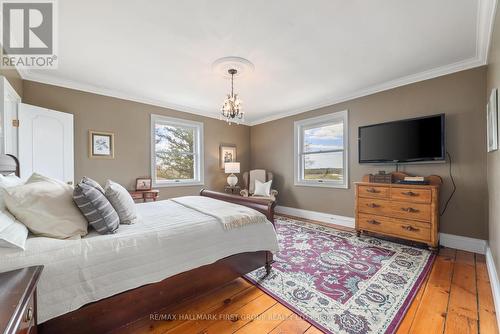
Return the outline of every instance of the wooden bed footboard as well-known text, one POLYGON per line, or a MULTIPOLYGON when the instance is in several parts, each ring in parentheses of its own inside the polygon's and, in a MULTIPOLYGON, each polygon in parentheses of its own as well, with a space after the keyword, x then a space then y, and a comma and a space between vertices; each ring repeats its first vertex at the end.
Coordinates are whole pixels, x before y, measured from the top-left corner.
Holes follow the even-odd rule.
POLYGON ((181 273, 157 283, 150 284, 134 289, 85 305, 79 309, 47 321, 38 326, 38 332, 54 334, 61 333, 73 333, 77 334, 94 333, 106 333, 124 326, 150 314, 157 312, 163 309, 170 310, 183 301, 200 296, 241 276, 261 267, 265 267, 268 273, 273 259, 271 251, 258 251, 236 254, 222 259, 214 263, 181 273))
POLYGON ((264 214, 268 219, 274 226, 274 210, 276 205, 276 201, 269 200, 242 196, 223 193, 212 191, 203 188, 200 192, 200 196, 204 196, 245 206, 252 208, 264 214))

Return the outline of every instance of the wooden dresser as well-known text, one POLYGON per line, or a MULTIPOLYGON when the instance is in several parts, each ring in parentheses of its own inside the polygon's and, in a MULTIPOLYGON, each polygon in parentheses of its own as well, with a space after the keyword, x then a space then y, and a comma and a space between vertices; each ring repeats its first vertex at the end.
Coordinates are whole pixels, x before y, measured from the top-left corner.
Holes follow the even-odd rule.
POLYGON ((380 183, 361 182, 355 183, 356 201, 356 230, 358 235, 364 231, 426 243, 433 250, 437 249, 439 242, 439 198, 440 178, 429 185, 386 184, 380 183))
POLYGON ((32 334, 37 333, 36 293, 36 289, 37 283, 44 266, 34 266, 12 271, 0 273, 0 333, 9 334, 32 334))

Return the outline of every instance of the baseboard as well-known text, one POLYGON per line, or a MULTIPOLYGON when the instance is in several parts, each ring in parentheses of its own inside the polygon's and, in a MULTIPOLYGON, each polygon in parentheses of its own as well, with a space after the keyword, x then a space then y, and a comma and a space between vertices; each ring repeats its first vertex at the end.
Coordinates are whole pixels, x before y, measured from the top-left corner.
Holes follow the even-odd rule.
POLYGON ((455 235, 444 233, 440 233, 440 244, 443 246, 456 249, 472 252, 474 253, 485 254, 487 247, 487 241, 485 240, 467 237, 455 235))
POLYGON ((344 227, 353 228, 355 227, 355 222, 354 218, 336 215, 325 213, 307 210, 300 209, 289 207, 281 206, 277 206, 274 212, 297 217, 307 219, 318 221, 324 223, 339 225, 344 227))
POLYGON ((487 245, 486 254, 486 262, 490 283, 492 290, 493 299, 495 307, 498 327, 500 328, 500 312, 498 311, 500 308, 500 283, 498 278, 498 274, 496 268, 491 251, 490 247, 487 245))
MULTIPOLYGON (((339 225, 344 227, 353 228, 355 227, 355 218, 319 212, 282 206, 277 206, 274 212, 297 217, 318 221, 324 223, 339 225)), ((487 242, 484 240, 461 236, 444 233, 440 233, 440 243, 442 246, 476 253, 485 254, 487 246, 487 242)))

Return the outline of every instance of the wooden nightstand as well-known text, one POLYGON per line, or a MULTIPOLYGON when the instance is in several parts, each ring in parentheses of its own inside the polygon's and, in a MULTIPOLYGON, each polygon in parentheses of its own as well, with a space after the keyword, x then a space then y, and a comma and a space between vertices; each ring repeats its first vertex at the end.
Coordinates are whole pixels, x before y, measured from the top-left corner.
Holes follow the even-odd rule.
POLYGON ((34 266, 12 271, 0 273, 0 333, 9 334, 19 333, 28 334, 37 333, 36 290, 37 284, 44 266, 34 266))
POLYGON ((147 200, 151 200, 156 201, 159 195, 159 190, 155 189, 151 189, 153 190, 143 190, 137 191, 129 190, 129 192, 134 200, 142 200, 143 202, 147 202, 147 200))
POLYGON ((224 189, 225 191, 226 192, 239 195, 241 190, 240 186, 236 185, 236 186, 225 185, 224 189))

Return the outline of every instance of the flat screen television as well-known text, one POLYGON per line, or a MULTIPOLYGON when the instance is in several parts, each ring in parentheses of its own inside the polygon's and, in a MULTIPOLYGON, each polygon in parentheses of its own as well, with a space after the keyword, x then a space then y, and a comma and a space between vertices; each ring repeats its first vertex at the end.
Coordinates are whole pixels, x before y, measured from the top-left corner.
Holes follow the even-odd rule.
POLYGON ((445 114, 424 117, 383 123, 359 127, 358 133, 359 151, 359 163, 405 163, 439 161, 444 161, 446 152, 445 145, 445 114))

